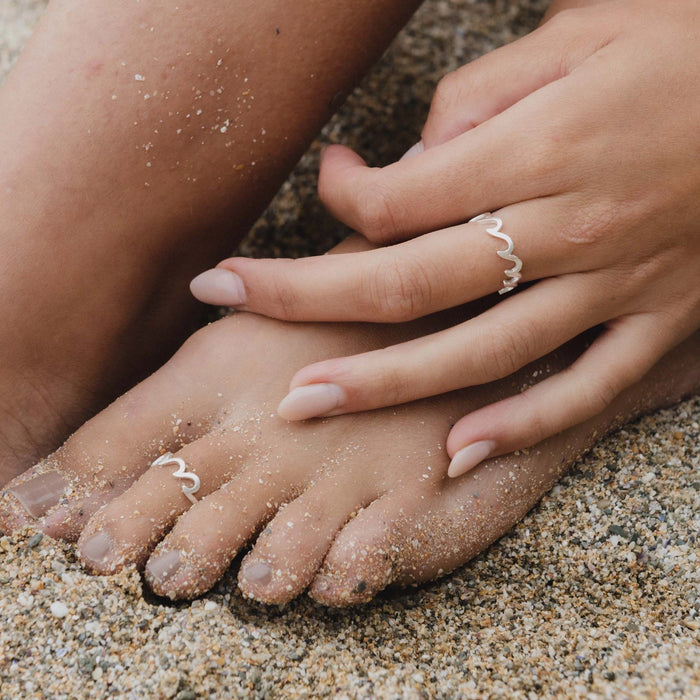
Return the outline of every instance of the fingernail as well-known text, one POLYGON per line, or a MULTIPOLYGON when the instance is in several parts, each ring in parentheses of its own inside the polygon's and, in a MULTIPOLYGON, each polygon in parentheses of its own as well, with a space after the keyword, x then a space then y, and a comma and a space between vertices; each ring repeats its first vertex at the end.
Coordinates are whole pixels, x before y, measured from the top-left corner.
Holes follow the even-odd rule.
POLYGON ((258 584, 265 586, 270 582, 272 574, 272 570, 269 565, 261 562, 255 562, 244 567, 241 576, 242 578, 251 583, 258 584))
POLYGON ((234 306, 240 306, 246 304, 246 294, 244 284, 240 276, 228 270, 220 268, 215 268, 206 271, 194 278, 190 284, 190 290, 197 299, 205 303, 217 305, 234 306))
POLYGON ((448 476, 452 478, 458 477, 474 468, 483 461, 488 458, 496 447, 495 442, 488 440, 473 443, 463 448, 456 453, 452 459, 448 469, 448 476))
POLYGON ((146 568, 148 576, 156 582, 163 583, 173 576, 181 567, 181 555, 179 550, 172 550, 161 555, 151 559, 148 563, 146 568))
POLYGON ((69 482, 55 470, 37 476, 9 490, 19 501, 28 513, 35 518, 39 518, 59 502, 61 496, 65 491, 69 482))
POLYGON ((424 152, 424 146, 422 141, 415 144, 402 156, 400 160, 410 158, 424 152))
POLYGON ((80 549, 81 558, 88 563, 97 566, 101 565, 109 561, 113 558, 114 548, 112 539, 106 532, 100 532, 87 539, 80 549))
POLYGON ((329 383, 319 383, 295 388, 282 400, 278 407, 278 413, 282 418, 294 421, 307 419, 324 415, 343 405, 346 401, 345 393, 339 386, 329 383))

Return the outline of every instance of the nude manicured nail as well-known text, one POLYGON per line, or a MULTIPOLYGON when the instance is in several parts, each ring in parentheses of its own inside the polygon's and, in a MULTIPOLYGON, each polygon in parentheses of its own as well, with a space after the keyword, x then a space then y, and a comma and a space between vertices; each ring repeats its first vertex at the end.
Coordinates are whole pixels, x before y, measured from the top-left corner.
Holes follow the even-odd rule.
POLYGON ((87 539, 80 549, 82 559, 91 565, 99 566, 111 560, 114 554, 114 547, 112 539, 106 532, 99 532, 88 539, 87 539))
POLYGON ((242 578, 251 583, 258 584, 265 586, 270 582, 272 574, 272 570, 269 565, 261 562, 255 562, 245 567, 242 573, 242 578))
POLYGON ((460 476, 472 469, 489 457, 492 453, 496 446, 492 440, 475 442, 461 449, 456 453, 452 459, 448 469, 448 476, 452 478, 460 476))
POLYGON ((37 476, 9 490, 20 502, 29 515, 38 519, 59 502, 61 496, 65 491, 68 485, 68 481, 56 471, 51 471, 37 476))
POLYGON ((402 156, 400 160, 410 158, 424 152, 424 146, 422 141, 415 144, 402 156))
POLYGON ((190 290, 195 297, 204 303, 228 306, 240 306, 246 304, 246 293, 243 281, 240 276, 228 270, 220 268, 215 268, 206 271, 194 278, 190 284, 190 290))
POLYGON ((163 583, 173 576, 181 567, 181 556, 179 550, 172 550, 154 558, 149 561, 147 567, 147 573, 153 580, 159 583, 163 583))
POLYGON ((295 388, 282 400, 278 407, 278 413, 282 418, 293 421, 322 416, 344 405, 346 398, 344 392, 339 386, 329 383, 319 383, 295 388))

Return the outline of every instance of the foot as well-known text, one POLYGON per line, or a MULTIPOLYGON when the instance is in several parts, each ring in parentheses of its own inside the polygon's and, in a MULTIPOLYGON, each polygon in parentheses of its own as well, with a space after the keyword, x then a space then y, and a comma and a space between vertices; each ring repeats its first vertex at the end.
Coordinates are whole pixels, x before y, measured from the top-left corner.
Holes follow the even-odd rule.
POLYGON ((211 588, 246 544, 255 542, 239 568, 239 585, 247 596, 266 603, 285 603, 306 590, 315 600, 332 606, 366 601, 390 584, 411 584, 432 579, 464 563, 509 529, 540 499, 578 454, 614 425, 700 388, 700 337, 693 337, 666 358, 643 383, 626 392, 606 414, 555 437, 524 454, 491 460, 459 479, 448 479, 444 441, 454 418, 560 369, 582 350, 572 346, 506 381, 391 409, 292 424, 277 417, 276 407, 295 368, 315 359, 372 348, 425 331, 424 326, 346 326, 287 324, 242 313, 213 324, 194 335, 168 364, 81 428, 58 452, 8 485, 0 505, 0 525, 7 530, 33 522, 51 536, 78 541, 79 556, 92 571, 106 575, 129 565, 144 568, 147 582, 156 593, 175 599, 192 598, 211 588), (174 452, 202 481, 194 506, 181 490, 184 482, 172 477, 177 465, 149 465, 164 452, 174 452))
POLYGON ((165 4, 96 0, 92 2, 51 2, 0 93, 0 485, 53 450, 90 415, 165 360, 190 331, 194 305, 188 290, 188 280, 226 254, 255 221, 316 134, 419 3, 415 0, 347 1, 320 15, 315 4, 233 3, 223 0, 185 12, 165 4))

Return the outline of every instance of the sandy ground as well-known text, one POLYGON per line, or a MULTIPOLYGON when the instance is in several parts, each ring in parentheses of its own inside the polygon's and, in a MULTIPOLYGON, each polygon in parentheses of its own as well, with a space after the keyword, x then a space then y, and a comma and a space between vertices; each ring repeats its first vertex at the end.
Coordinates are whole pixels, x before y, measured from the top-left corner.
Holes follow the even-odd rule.
MULTIPOLYGON (((0 698, 50 697, 61 698, 131 697, 198 698, 321 696, 482 698, 595 697, 614 698, 700 697, 700 613, 698 553, 700 490, 700 399, 696 398, 626 427, 597 446, 514 531, 458 572, 422 589, 391 593, 360 609, 330 612, 304 599, 282 609, 252 605, 237 593, 234 571, 207 596, 189 605, 165 606, 143 595, 139 575, 132 573, 109 578, 87 576, 76 562, 73 548, 30 534, 0 540, 0 698)), ((434 84, 442 73, 532 28, 545 3, 533 0, 487 2, 430 0, 327 130, 324 137, 351 144, 379 163, 395 157, 416 140, 434 84)), ((339 234, 337 226, 321 213, 313 193, 318 144, 314 146, 242 248, 249 254, 304 254, 325 249, 339 234)), ((44 5, 40 0, 0 0, 0 72, 6 73, 44 5)))

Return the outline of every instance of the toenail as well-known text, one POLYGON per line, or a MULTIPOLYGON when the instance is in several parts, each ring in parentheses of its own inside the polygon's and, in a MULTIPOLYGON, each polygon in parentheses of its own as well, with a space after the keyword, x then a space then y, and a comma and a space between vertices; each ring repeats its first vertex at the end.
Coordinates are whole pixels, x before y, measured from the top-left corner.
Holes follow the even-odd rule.
POLYGON ((261 562, 256 562, 245 567, 242 572, 242 578, 249 582, 265 586, 270 583, 272 571, 270 566, 261 562))
POLYGON ((319 383, 294 388, 281 402, 278 407, 278 414, 285 419, 295 421, 328 415, 340 408, 346 403, 345 393, 339 386, 329 383, 319 383))
POLYGON ((191 291, 196 298, 205 303, 227 306, 239 307, 246 304, 246 293, 243 281, 238 275, 229 270, 221 268, 215 268, 206 271, 194 278, 190 284, 191 291))
POLYGON ((114 548, 112 538, 104 532, 100 532, 90 538, 81 546, 81 555, 82 559, 97 565, 102 564, 112 559, 114 552, 114 548))
POLYGON ((51 508, 57 504, 68 485, 68 481, 55 471, 51 471, 37 476, 9 490, 19 501, 28 513, 35 518, 41 517, 51 508))
POLYGON ((146 573, 154 582, 163 583, 172 577, 180 568, 182 564, 180 550, 172 550, 151 559, 148 563, 146 569, 146 573))

